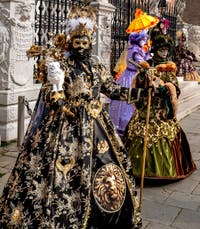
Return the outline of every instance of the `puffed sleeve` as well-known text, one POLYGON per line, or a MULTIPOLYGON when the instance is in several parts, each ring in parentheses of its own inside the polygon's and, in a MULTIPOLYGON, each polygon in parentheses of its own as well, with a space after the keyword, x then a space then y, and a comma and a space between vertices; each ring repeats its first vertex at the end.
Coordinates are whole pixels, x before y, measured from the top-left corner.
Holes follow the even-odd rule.
POLYGON ((113 100, 118 100, 127 101, 128 103, 132 103, 136 101, 140 100, 140 99, 142 95, 142 89, 138 88, 129 88, 123 87, 120 85, 116 83, 112 75, 111 75, 109 71, 107 71, 103 65, 99 65, 100 74, 102 86, 101 87, 101 93, 105 94, 108 97, 113 100))

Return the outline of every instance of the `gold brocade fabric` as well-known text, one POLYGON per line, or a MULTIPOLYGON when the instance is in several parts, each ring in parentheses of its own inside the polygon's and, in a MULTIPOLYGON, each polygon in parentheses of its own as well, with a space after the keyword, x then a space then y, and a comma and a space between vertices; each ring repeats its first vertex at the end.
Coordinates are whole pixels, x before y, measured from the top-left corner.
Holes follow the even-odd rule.
POLYGON ((53 228, 66 229, 113 228, 120 229, 124 227, 128 229, 141 227, 141 218, 136 195, 134 179, 132 172, 131 163, 125 148, 100 100, 101 93, 113 98, 128 101, 129 89, 116 84, 113 78, 101 64, 94 63, 93 59, 84 63, 71 57, 62 62, 66 74, 62 92, 53 93, 51 83, 44 83, 40 92, 33 115, 26 134, 25 139, 14 168, 0 200, 0 228, 53 228), (105 185, 101 185, 96 178, 97 170, 100 178, 104 178, 105 185), (104 188, 105 193, 98 189, 98 185, 104 188), (94 194, 97 194, 98 202, 94 201, 94 194), (107 177, 105 171, 100 168, 108 168, 107 177), (112 169, 113 176, 109 176, 112 169), (92 184, 95 188, 92 193, 92 184), (108 201, 106 205, 104 198, 108 201), (103 199, 103 209, 101 204, 103 199))
MULTIPOLYGON (((173 141, 175 138, 180 129, 180 126, 176 119, 164 121, 160 120, 156 117, 150 119, 149 125, 147 147, 149 148, 154 144, 161 138, 166 138, 170 140, 168 141, 173 141)), ((128 139, 132 139, 138 136, 143 138, 145 137, 146 121, 146 120, 138 118, 139 116, 138 111, 135 112, 137 112, 131 120, 129 124, 128 133, 128 139)))
MULTIPOLYGON (((147 147, 151 147, 155 143, 161 138, 166 137, 169 141, 173 141, 180 129, 180 126, 175 116, 173 119, 168 119, 167 116, 168 109, 171 107, 167 107, 165 102, 166 98, 158 93, 151 97, 150 115, 148 135, 148 142, 147 147)), ((128 139, 132 139, 138 136, 144 138, 146 133, 145 131, 146 127, 147 105, 147 97, 141 106, 135 112, 129 124, 127 134, 128 139)), ((173 92, 169 90, 165 93, 168 94, 168 98, 172 97, 176 97, 176 101, 178 96, 176 90, 178 87, 178 82, 176 77, 174 73, 170 71, 171 72, 157 72, 157 77, 162 80, 163 84, 170 85, 168 84, 174 85, 175 90, 173 92)), ((143 84, 142 79, 139 74, 134 86, 139 87, 143 84)))
MULTIPOLYGON (((180 129, 180 126, 178 122, 175 117, 172 119, 167 119, 166 115, 167 111, 167 108, 165 102, 164 97, 160 95, 152 96, 151 101, 150 116, 148 136, 147 147, 150 147, 155 143, 161 138, 165 137, 166 138, 170 140, 168 141, 173 141, 180 129)), ((144 102, 143 106, 139 109, 137 109, 130 122, 128 128, 128 137, 130 140, 137 136, 140 137, 144 138, 145 136, 147 108, 147 98, 144 102)), ((178 82, 174 73, 172 72, 159 72, 159 79, 160 79, 165 83, 177 86, 178 88, 178 82)), ((172 94, 170 90, 167 92, 172 94)), ((176 90, 174 93, 176 94, 176 90)))

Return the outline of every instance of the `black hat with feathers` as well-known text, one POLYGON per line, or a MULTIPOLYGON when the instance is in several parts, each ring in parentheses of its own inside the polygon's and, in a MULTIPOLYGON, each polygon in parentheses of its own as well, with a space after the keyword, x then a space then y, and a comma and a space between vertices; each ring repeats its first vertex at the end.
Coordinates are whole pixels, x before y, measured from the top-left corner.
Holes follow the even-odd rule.
POLYGON ((168 36, 164 34, 155 34, 155 35, 151 37, 152 44, 151 47, 151 51, 154 52, 158 50, 159 48, 166 47, 170 49, 172 47, 173 43, 172 39, 168 36))

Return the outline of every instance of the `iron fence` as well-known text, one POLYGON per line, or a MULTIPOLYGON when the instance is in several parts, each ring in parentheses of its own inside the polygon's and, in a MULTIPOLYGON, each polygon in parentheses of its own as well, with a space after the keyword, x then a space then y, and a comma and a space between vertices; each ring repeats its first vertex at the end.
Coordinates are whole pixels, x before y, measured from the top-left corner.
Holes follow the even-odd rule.
POLYGON ((42 45, 47 43, 49 39, 48 33, 54 33, 56 34, 64 31, 64 24, 69 8, 73 5, 82 4, 83 1, 79 0, 36 0, 35 19, 35 44, 42 45))
MULTIPOLYGON (((35 44, 43 45, 47 43, 49 39, 48 34, 50 33, 54 33, 56 34, 64 31, 64 23, 69 9, 72 5, 77 4, 83 4, 83 0, 36 0, 35 19, 35 44)), ((133 19, 136 8, 140 8, 145 12, 149 13, 149 11, 152 1, 148 0, 109 0, 109 3, 113 4, 116 8, 112 18, 111 44, 111 69, 113 69, 122 51, 123 51, 128 39, 127 33, 125 32, 132 19, 133 19)), ((173 7, 166 6, 164 10, 161 13, 162 16, 169 20, 170 24, 168 31, 172 38, 175 39, 176 35, 177 14, 177 10, 180 4, 178 3, 182 0, 176 0, 173 7)))
POLYGON ((112 70, 114 67, 127 42, 128 38, 128 36, 126 32, 126 30, 131 21, 133 20, 136 9, 139 8, 143 10, 145 12, 149 13, 150 1, 148 0, 134 0, 136 1, 130 0, 110 0, 109 2, 114 5, 116 9, 114 13, 112 21, 111 42, 111 50, 112 48, 111 57, 111 71, 113 74, 112 70))
POLYGON ((179 0, 177 1, 175 1, 174 5, 168 4, 166 4, 166 6, 162 8, 161 12, 161 16, 169 20, 169 29, 168 27, 167 32, 174 41, 176 38, 177 22, 177 11, 178 13, 177 9, 179 2, 179 0))

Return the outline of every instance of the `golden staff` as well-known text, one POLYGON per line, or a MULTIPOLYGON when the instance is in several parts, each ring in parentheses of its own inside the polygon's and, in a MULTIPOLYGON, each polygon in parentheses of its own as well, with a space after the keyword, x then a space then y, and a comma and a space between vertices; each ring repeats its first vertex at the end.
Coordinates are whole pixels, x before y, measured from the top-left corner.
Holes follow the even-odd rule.
MULTIPOLYGON (((146 157, 147 145, 148 139, 149 121, 150 114, 151 100, 151 94, 152 88, 150 87, 148 91, 148 95, 147 110, 146 120, 145 133, 143 149, 142 169, 141 178, 140 193, 139 208, 141 212, 142 206, 142 196, 144 184, 145 165, 146 157)), ((148 70, 148 74, 150 78, 149 86, 152 86, 153 76, 155 72, 155 68, 151 68, 149 69, 148 70)))
MULTIPOLYGON (((156 69, 154 68, 149 68, 148 71, 148 77, 150 78, 149 85, 150 87, 148 91, 147 111, 146 120, 145 133, 143 149, 142 169, 141 178, 140 192, 139 207, 141 213, 142 205, 142 196, 144 184, 145 165, 146 157, 147 145, 148 139, 149 121, 150 114, 151 98, 151 94, 152 88, 151 88, 153 80, 153 76, 155 75, 156 71, 156 69)), ((143 67, 139 64, 133 60, 131 59, 127 60, 132 64, 136 66, 141 72, 143 69, 143 67)))

